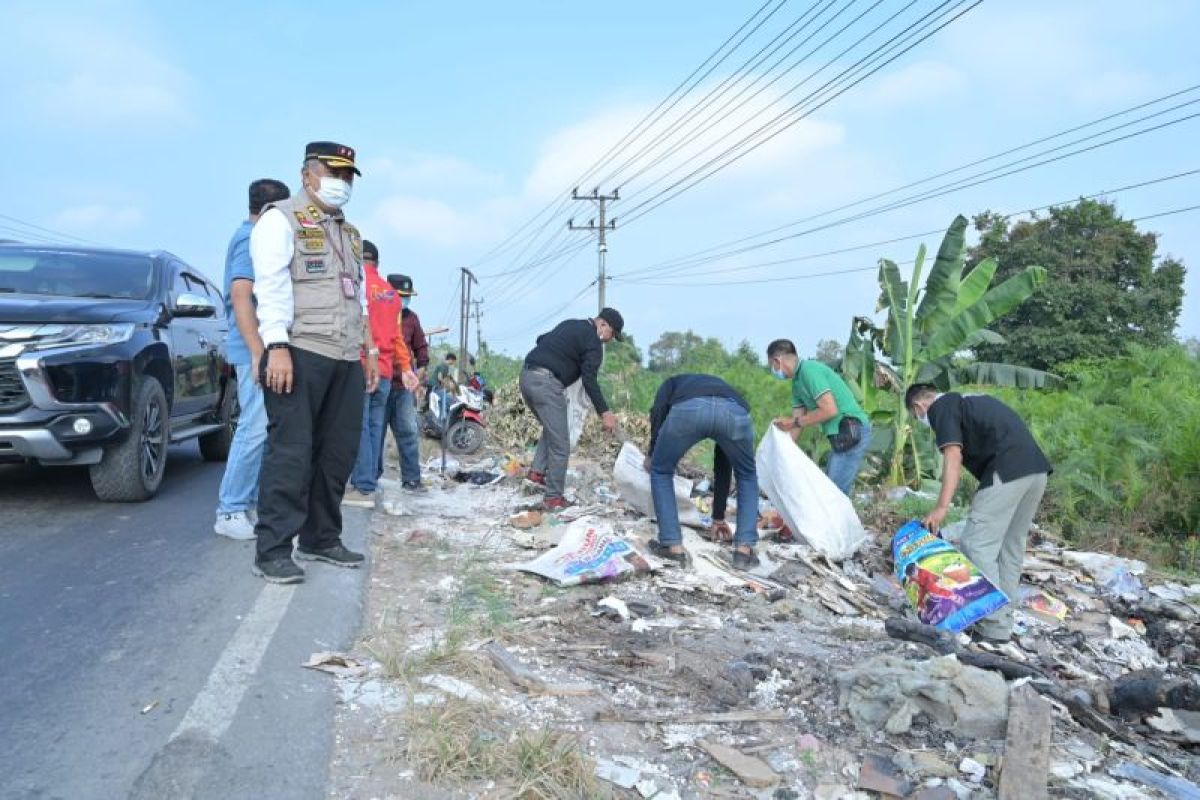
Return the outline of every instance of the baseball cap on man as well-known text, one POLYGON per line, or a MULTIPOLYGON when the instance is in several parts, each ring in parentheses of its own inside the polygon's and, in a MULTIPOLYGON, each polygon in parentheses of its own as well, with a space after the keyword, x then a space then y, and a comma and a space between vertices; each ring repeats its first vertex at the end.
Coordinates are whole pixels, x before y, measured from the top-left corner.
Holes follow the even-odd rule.
POLYGON ((355 153, 354 149, 344 145, 328 141, 310 142, 306 147, 305 160, 316 159, 321 161, 331 168, 340 169, 348 168, 353 170, 355 174, 361 177, 361 172, 355 165, 355 153))
POLYGON ((417 294, 413 287, 413 282, 410 276, 402 274, 388 274, 387 279, 388 283, 402 296, 413 296, 417 294))
POLYGON ((378 256, 378 250, 376 246, 373 242, 364 239, 362 242, 362 255, 364 260, 377 263, 379 259, 378 256))
POLYGON ((623 337, 622 333, 623 327, 623 317, 618 311, 612 308, 606 307, 599 312, 598 317, 607 322, 614 332, 614 338, 623 342, 623 337))

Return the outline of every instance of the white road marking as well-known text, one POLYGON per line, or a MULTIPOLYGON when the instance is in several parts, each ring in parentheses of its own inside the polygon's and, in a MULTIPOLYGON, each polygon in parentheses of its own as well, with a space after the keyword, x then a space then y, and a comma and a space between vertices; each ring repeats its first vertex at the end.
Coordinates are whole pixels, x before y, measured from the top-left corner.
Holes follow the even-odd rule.
POLYGON ((195 731, 218 742, 232 722, 251 679, 257 670, 274 634, 286 612, 295 591, 295 585, 275 585, 267 584, 261 591, 248 615, 243 619, 209 675, 206 683, 169 739, 174 740, 186 731, 195 731))

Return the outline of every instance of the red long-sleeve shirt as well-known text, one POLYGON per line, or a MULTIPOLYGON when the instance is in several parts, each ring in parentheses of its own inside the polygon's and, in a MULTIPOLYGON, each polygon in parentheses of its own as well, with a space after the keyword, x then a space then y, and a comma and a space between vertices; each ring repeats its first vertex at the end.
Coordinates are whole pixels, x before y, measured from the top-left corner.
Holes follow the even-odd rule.
POLYGON ((401 297, 393 287, 379 275, 377 265, 365 261, 364 268, 370 328, 375 346, 379 349, 378 361, 381 378, 391 379, 395 373, 394 367, 398 367, 400 372, 412 371, 412 357, 398 323, 402 306, 401 297))

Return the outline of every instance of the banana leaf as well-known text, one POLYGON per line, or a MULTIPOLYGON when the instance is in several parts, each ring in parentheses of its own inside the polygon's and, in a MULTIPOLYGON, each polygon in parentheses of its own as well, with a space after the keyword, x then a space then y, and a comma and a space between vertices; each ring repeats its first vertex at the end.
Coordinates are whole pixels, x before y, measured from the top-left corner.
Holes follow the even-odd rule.
POLYGON ((965 309, 939 328, 930 338, 926 346, 924 355, 926 359, 936 359, 953 353, 962 348, 971 335, 1024 302, 1046 280, 1046 270, 1039 266, 1030 266, 999 285, 990 289, 975 303, 965 309))
POLYGON ((917 310, 915 319, 918 329, 924 332, 931 331, 950 318, 958 298, 965 247, 965 234, 967 219, 959 214, 947 231, 940 246, 934 265, 925 284, 925 293, 917 310))
POLYGON ((966 383, 1026 389, 1053 389, 1062 387, 1066 382, 1061 377, 1052 373, 1021 366, 988 362, 975 362, 960 369, 957 376, 960 383, 966 383))
POLYGON ((957 299, 952 309, 951 318, 958 315, 964 310, 977 302, 986 293, 999 266, 995 260, 989 258, 976 265, 962 280, 958 290, 957 299))
POLYGON ((878 310, 889 309, 886 325, 886 339, 884 351, 895 363, 904 359, 906 338, 907 301, 908 285, 901 277, 898 266, 892 260, 880 259, 878 280, 882 288, 878 310))

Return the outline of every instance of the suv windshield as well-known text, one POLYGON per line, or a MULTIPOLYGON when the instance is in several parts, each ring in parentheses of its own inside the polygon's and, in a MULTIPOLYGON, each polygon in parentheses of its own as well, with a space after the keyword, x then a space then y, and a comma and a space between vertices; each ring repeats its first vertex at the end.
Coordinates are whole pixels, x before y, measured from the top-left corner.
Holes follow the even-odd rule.
POLYGON ((11 293, 98 298, 147 299, 153 287, 153 263, 151 257, 132 254, 71 252, 36 249, 6 249, 0 249, 0 293, 11 293))

